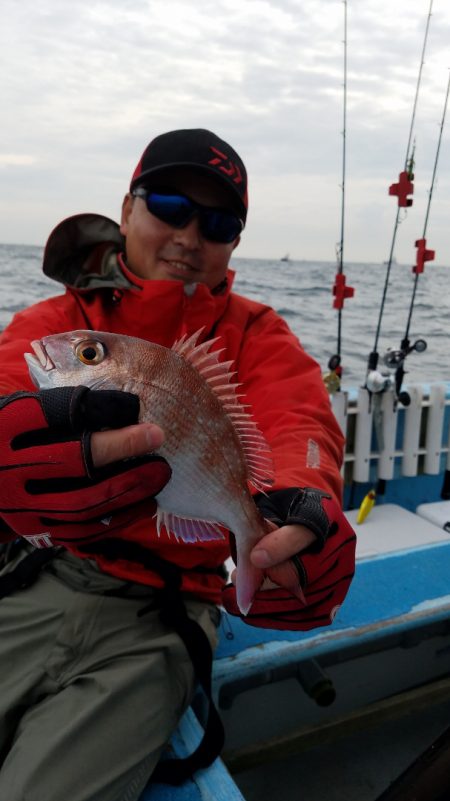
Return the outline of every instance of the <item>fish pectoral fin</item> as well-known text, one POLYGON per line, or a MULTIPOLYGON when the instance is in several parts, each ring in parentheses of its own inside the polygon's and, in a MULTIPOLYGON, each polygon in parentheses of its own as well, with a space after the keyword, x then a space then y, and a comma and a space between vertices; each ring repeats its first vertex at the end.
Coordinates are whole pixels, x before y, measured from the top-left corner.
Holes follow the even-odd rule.
POLYGON ((158 536, 163 525, 169 535, 173 533, 178 541, 179 538, 184 542, 208 541, 213 540, 225 539, 225 535, 217 522, 202 520, 184 517, 166 511, 158 507, 156 516, 158 536))

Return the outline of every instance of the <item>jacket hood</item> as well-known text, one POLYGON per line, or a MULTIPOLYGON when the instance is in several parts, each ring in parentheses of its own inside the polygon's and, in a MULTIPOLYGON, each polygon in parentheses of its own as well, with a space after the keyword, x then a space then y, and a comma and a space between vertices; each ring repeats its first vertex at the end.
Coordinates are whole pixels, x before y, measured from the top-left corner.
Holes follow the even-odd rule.
POLYGON ((44 274, 68 287, 80 290, 88 290, 105 287, 118 288, 128 288, 132 285, 118 264, 117 255, 125 250, 125 241, 116 222, 102 215, 91 213, 84 213, 69 217, 57 225, 50 235, 45 248, 43 262, 43 270, 44 274))

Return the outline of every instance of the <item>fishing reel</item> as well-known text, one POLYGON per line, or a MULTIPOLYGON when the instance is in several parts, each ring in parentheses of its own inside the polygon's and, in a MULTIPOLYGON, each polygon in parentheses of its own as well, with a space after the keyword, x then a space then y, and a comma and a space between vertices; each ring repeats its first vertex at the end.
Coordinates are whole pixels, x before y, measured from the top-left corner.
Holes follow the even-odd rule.
POLYGON ((384 392, 392 386, 392 379, 391 375, 382 372, 378 370, 372 370, 367 374, 366 387, 371 394, 379 394, 384 392))
POLYGON ((402 342, 402 348, 397 350, 390 348, 385 353, 383 360, 385 365, 390 369, 396 369, 403 364, 406 358, 411 352, 415 351, 418 353, 423 353, 427 348, 427 342, 423 339, 418 339, 411 345, 409 344, 409 340, 402 342))
POLYGON ((340 355, 335 354, 328 360, 328 367, 329 371, 323 375, 323 380, 327 390, 330 395, 340 391, 342 372, 341 359, 340 355))
POLYGON ((394 372, 395 391, 397 400, 405 407, 410 405, 411 399, 409 393, 401 389, 405 373, 404 364, 407 356, 414 351, 418 353, 424 352, 427 348, 427 342, 423 339, 418 339, 411 345, 409 339, 404 339, 401 344, 401 349, 396 349, 388 348, 383 358, 383 361, 388 370, 394 372))

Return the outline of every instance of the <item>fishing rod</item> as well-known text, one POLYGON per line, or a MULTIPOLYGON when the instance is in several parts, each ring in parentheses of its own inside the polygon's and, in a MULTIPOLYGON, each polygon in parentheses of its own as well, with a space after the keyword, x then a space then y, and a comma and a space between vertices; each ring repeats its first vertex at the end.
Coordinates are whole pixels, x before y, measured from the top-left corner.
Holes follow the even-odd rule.
POLYGON ((345 299, 354 296, 354 289, 346 284, 346 277, 344 273, 344 249, 345 215, 346 167, 346 143, 347 121, 347 46, 348 42, 347 29, 347 0, 343 0, 344 10, 344 71, 343 94, 343 119, 342 142, 342 171, 341 194, 341 215, 340 238, 337 248, 337 259, 338 265, 333 288, 333 308, 338 310, 337 344, 336 353, 330 357, 328 364, 329 372, 324 377, 324 381, 330 394, 340 390, 342 371, 341 358, 342 336, 342 324, 343 310, 345 299))
MULTIPOLYGON (((401 210, 413 206, 414 180, 414 164, 415 144, 413 137, 418 101, 432 12, 433 0, 430 0, 413 105, 403 169, 399 174, 399 181, 389 186, 389 195, 397 198, 397 208, 387 266, 373 348, 368 358, 365 386, 369 394, 369 401, 373 408, 373 416, 374 426, 380 450, 383 446, 383 438, 381 396, 391 385, 391 376, 381 372, 377 369, 379 360, 378 345, 386 302, 395 247, 398 230, 401 220, 401 210)), ((363 500, 358 511, 357 522, 362 523, 374 505, 377 495, 383 495, 385 490, 385 480, 378 479, 376 488, 372 488, 363 500)), ((401 393, 397 393, 396 398, 406 405, 410 400, 401 393)), ((417 348, 419 343, 414 343, 417 348)))
POLYGON ((366 387, 371 393, 383 392, 389 384, 389 380, 377 370, 379 357, 378 344, 386 301, 397 234, 400 223, 401 208, 410 208, 413 203, 412 195, 414 191, 414 158, 415 146, 413 142, 413 135, 420 88, 428 38, 429 29, 432 13, 433 0, 430 0, 430 4, 427 19, 414 100, 404 163, 404 169, 400 172, 398 182, 390 185, 389 190, 389 195, 397 197, 397 209, 387 267, 373 349, 368 358, 367 370, 366 387))
POLYGON ((388 368, 395 369, 395 389, 397 398, 405 405, 409 405, 410 399, 408 393, 400 391, 405 373, 404 365, 406 357, 413 351, 422 352, 426 350, 427 344, 425 340, 419 338, 412 346, 409 337, 410 328, 414 308, 419 278, 425 269, 425 262, 435 260, 435 251, 427 248, 427 241, 426 236, 434 188, 436 180, 437 170, 450 90, 450 73, 449 73, 441 122, 431 182, 425 216, 422 238, 416 240, 415 245, 417 249, 416 262, 412 269, 414 278, 410 304, 404 337, 401 341, 399 350, 388 350, 384 358, 385 363, 388 368))
MULTIPOLYGON (((422 238, 415 241, 415 245, 417 249, 416 262, 412 269, 414 276, 413 286, 405 333, 398 350, 388 350, 384 357, 384 363, 388 369, 395 371, 394 387, 395 391, 394 398, 405 406, 409 405, 411 400, 408 392, 401 389, 405 372, 404 366, 406 357, 413 351, 422 352, 426 350, 427 344, 425 340, 419 339, 411 345, 409 335, 419 277, 424 271, 426 262, 434 260, 436 251, 427 248, 426 236, 430 213, 432 197, 436 181, 437 170, 450 90, 450 73, 449 73, 441 122, 425 217, 422 238)), ((375 370, 371 375, 373 380, 379 375, 380 384, 383 380, 386 386, 376 390, 374 405, 374 421, 380 448, 382 444, 382 433, 380 415, 381 392, 391 385, 391 378, 375 370)), ((363 522, 373 506, 377 495, 384 494, 385 481, 378 479, 377 488, 370 490, 361 503, 357 518, 357 523, 363 522)), ((450 499, 450 470, 446 470, 444 477, 444 481, 441 493, 443 499, 450 499)))

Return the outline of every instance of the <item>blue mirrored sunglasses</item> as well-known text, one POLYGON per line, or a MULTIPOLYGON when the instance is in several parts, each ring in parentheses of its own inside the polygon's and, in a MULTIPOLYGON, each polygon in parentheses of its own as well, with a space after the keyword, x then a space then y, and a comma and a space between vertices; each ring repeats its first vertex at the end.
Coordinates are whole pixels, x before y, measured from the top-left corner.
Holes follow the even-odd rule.
POLYGON ((194 216, 198 214, 199 226, 202 236, 209 241, 225 244, 234 241, 242 231, 244 226, 243 221, 232 212, 224 209, 210 207, 198 204, 185 195, 170 191, 155 191, 141 187, 132 190, 132 195, 145 199, 148 211, 162 221, 176 228, 182 228, 187 225, 194 216))

